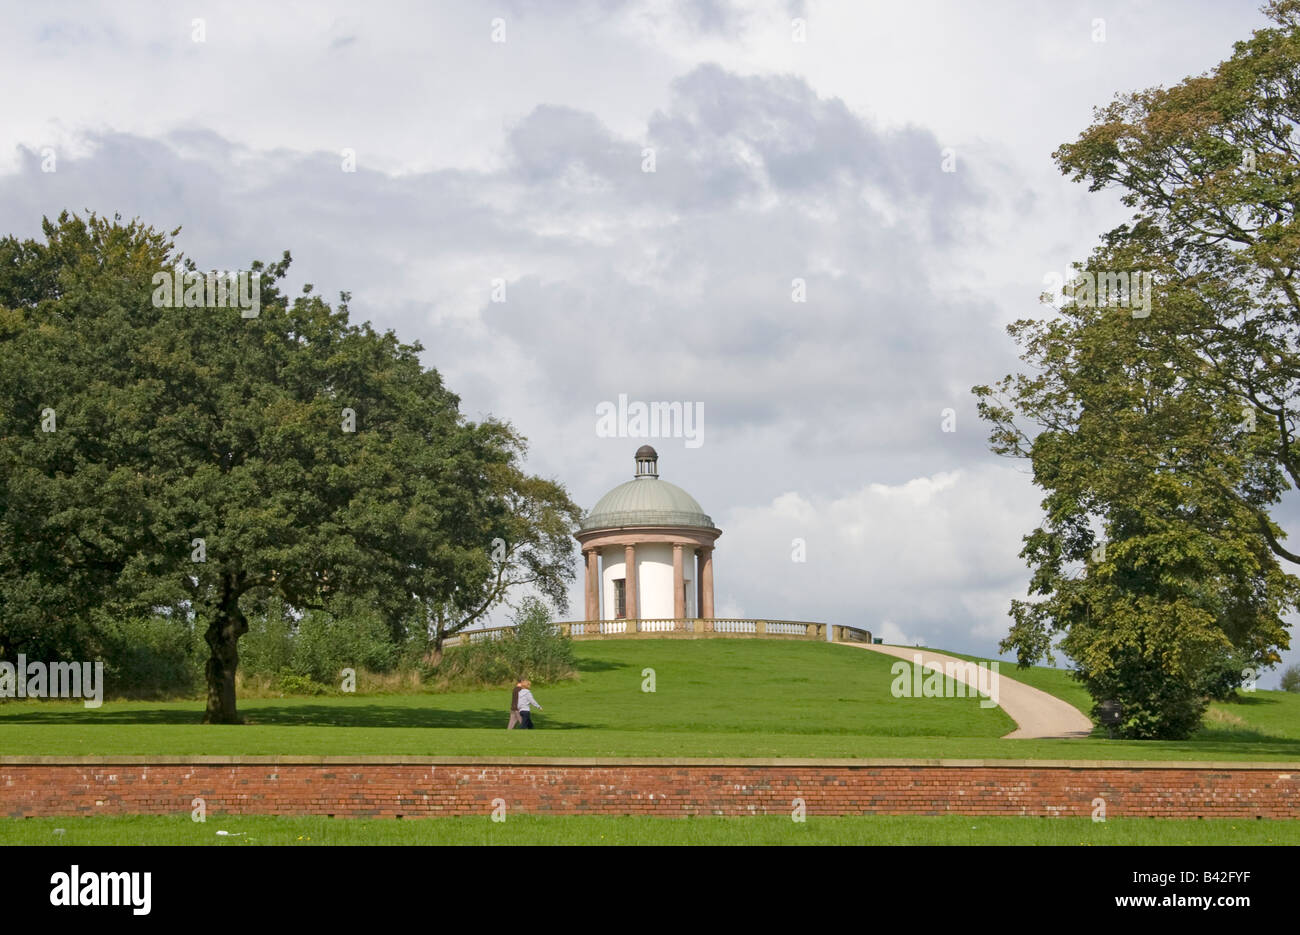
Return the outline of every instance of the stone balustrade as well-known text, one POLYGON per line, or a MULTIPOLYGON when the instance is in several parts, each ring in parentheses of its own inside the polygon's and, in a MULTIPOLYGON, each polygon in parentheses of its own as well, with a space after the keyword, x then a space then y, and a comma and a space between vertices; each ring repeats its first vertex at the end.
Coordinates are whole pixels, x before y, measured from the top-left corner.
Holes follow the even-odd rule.
MULTIPOLYGON (((559 632, 576 640, 608 638, 701 638, 724 637, 800 639, 818 641, 871 643, 873 637, 869 631, 855 627, 814 622, 736 618, 696 618, 682 619, 658 618, 573 621, 554 623, 559 632)), ((451 647, 498 637, 513 628, 507 626, 472 630, 447 639, 444 645, 451 647)))

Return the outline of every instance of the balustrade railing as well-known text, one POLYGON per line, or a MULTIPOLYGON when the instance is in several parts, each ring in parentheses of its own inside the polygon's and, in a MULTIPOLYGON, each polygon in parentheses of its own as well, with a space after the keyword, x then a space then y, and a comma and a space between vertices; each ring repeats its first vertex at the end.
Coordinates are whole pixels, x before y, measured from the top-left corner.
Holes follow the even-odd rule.
MULTIPOLYGON (((825 641, 829 625, 831 642, 872 642, 871 633, 861 628, 812 622, 752 619, 746 618, 645 618, 559 622, 552 625, 558 632, 580 639, 626 636, 643 633, 648 634, 681 635, 718 634, 794 638, 825 641)), ((497 638, 514 627, 504 626, 466 631, 448 638, 443 645, 450 647, 497 638)))

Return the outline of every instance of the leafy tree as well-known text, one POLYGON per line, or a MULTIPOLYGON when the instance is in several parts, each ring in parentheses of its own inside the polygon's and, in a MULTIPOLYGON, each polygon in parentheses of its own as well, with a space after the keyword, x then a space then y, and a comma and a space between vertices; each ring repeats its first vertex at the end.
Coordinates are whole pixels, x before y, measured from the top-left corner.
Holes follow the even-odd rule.
POLYGON ((1300 291, 1296 282, 1300 180, 1293 135, 1300 103, 1300 3, 1283 0, 1267 7, 1277 26, 1259 31, 1211 74, 1188 79, 1176 87, 1130 94, 1098 112, 1095 124, 1055 155, 1063 171, 1098 188, 1119 186, 1135 217, 1106 235, 1069 290, 1060 316, 1009 327, 1032 371, 974 389, 996 453, 1031 459, 1035 482, 1046 491, 1044 523, 1026 538, 1023 554, 1033 570, 1030 592, 1041 600, 1013 602, 1013 628, 1003 644, 1026 664, 1049 654, 1056 634, 1096 700, 1119 699, 1126 709, 1121 734, 1134 737, 1184 736, 1197 725, 1208 694, 1221 696, 1240 683, 1240 668, 1273 665, 1290 642, 1282 617, 1298 605, 1300 582, 1283 567, 1298 563, 1271 511, 1299 477, 1295 403, 1300 379, 1300 291), (1141 271, 1153 285, 1140 311, 1131 287, 1114 304, 1079 286, 1141 271))
MULTIPOLYGON (((513 465, 504 466, 495 476, 496 488, 506 508, 501 536, 493 540, 490 555, 490 573, 476 577, 477 587, 457 590, 451 595, 427 591, 421 604, 432 646, 429 662, 436 666, 442 661, 445 638, 461 632, 507 600, 512 593, 526 592, 540 594, 557 607, 566 607, 568 571, 572 545, 572 532, 581 516, 556 482, 526 475, 513 465)), ((541 605, 530 597, 524 606, 535 609, 541 605)))
MULTIPOLYGON (((325 609, 343 600, 361 600, 394 624, 422 604, 488 594, 497 575, 490 554, 492 540, 538 537, 527 517, 578 514, 561 486, 530 478, 520 469, 525 442, 502 421, 468 422, 437 372, 420 365, 421 347, 349 322, 346 292, 335 310, 310 291, 291 301, 278 290, 291 258, 250 267, 262 276, 260 313, 244 318, 239 308, 158 304, 154 275, 194 263, 178 255, 170 238, 139 224, 65 215, 43 225, 47 243, 0 240, 0 651, 81 652, 94 643, 97 619, 172 610, 202 620, 208 650, 206 722, 236 723, 235 674, 248 615, 274 596, 296 610, 325 609)), ((536 585, 563 598, 562 582, 573 576, 568 553, 554 547, 537 558, 536 585)))
MULTIPOLYGON (((1135 259, 1145 259, 1167 282, 1166 303, 1144 334, 1189 390, 1210 398, 1260 430, 1261 453, 1271 459, 1293 485, 1300 484, 1300 442, 1296 436, 1297 401, 1300 397, 1300 297, 1296 207, 1300 200, 1300 143, 1294 132, 1300 109, 1300 1, 1276 0, 1265 8, 1278 27, 1263 29, 1234 47, 1234 55, 1208 75, 1190 78, 1172 89, 1155 89, 1124 96, 1097 113, 1096 123, 1055 155, 1063 171, 1097 189, 1119 187, 1125 203, 1135 209, 1134 220, 1106 234, 1107 244, 1135 259)), ((1286 549, 1267 510, 1243 491, 1223 490, 1251 514, 1275 555, 1298 564, 1300 556, 1286 549)))
POLYGON ((1289 692, 1300 692, 1300 665, 1292 665, 1282 672, 1281 683, 1282 690, 1289 692))

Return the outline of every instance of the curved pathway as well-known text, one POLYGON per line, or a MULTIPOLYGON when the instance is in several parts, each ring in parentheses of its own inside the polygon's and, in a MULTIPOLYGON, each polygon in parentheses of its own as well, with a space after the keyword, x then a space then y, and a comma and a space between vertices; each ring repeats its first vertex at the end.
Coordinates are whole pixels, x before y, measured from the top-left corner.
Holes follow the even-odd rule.
MULTIPOLYGON (((998 670, 999 707, 1018 724, 1017 729, 1002 739, 1074 738, 1089 736, 1094 728, 1090 718, 1068 703, 1041 690, 1010 678, 998 670)), ((973 685, 965 660, 922 648, 858 643, 838 643, 885 654, 911 662, 920 654, 922 668, 944 670, 945 663, 957 663, 960 667, 954 670, 954 676, 968 685, 973 685)))

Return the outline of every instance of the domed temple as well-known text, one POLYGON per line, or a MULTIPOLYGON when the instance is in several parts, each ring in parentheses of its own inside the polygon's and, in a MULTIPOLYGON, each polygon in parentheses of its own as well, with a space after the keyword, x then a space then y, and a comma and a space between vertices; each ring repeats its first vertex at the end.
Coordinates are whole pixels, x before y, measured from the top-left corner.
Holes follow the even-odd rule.
POLYGON ((582 521, 575 535, 581 545, 586 567, 585 620, 689 619, 714 617, 713 547, 721 532, 692 496, 681 488, 658 477, 657 452, 647 444, 636 451, 634 478, 608 492, 582 521))

